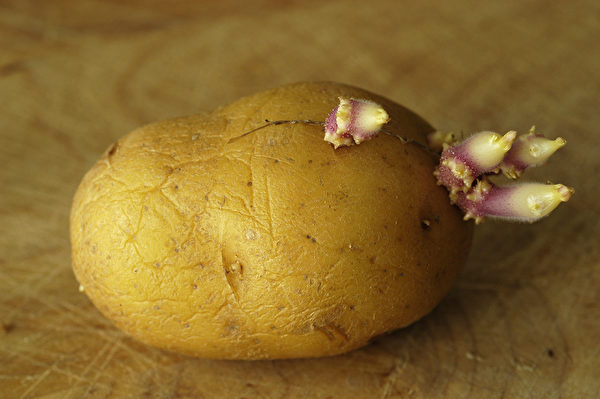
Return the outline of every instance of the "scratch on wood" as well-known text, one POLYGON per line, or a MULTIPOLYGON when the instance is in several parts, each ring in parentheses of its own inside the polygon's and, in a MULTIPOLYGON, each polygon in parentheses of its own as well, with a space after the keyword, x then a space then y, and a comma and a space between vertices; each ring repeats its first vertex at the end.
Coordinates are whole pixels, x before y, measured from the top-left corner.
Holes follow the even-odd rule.
POLYGON ((513 363, 518 371, 523 371, 532 372, 536 370, 537 369, 537 365, 533 362, 523 358, 514 358, 512 363, 513 363))
POLYGON ((403 369, 406 363, 405 361, 397 358, 394 362, 394 366, 385 374, 384 384, 382 392, 379 399, 384 399, 388 397, 393 393, 393 389, 402 369, 403 369))
POLYGON ((93 378, 90 382, 85 393, 85 396, 92 393, 96 386, 98 380, 106 367, 113 358, 117 350, 120 346, 120 337, 112 341, 112 345, 106 356, 103 361, 98 368, 93 378))
POLYGON ((474 360, 478 362, 484 361, 483 360, 483 358, 479 355, 476 353, 469 351, 468 350, 465 354, 465 357, 470 360, 474 360))
POLYGON ((52 372, 52 368, 48 368, 38 377, 20 397, 20 399, 24 399, 25 398, 47 377, 52 372))

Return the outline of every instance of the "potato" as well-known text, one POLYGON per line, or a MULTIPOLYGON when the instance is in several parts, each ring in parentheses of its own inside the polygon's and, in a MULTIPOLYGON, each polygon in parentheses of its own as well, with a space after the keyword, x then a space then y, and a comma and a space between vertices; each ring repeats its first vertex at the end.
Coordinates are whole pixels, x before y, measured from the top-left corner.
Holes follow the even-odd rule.
POLYGON ((122 330, 146 344, 198 357, 237 359, 294 358, 336 355, 365 345, 374 337, 410 324, 431 311, 449 290, 467 253, 472 233, 472 225, 462 221, 459 210, 450 205, 447 192, 437 185, 432 174, 437 158, 422 147, 385 133, 357 146, 335 148, 323 140, 323 126, 302 123, 271 125, 244 135, 269 120, 324 120, 342 96, 373 100, 385 107, 391 118, 387 130, 422 143, 431 126, 413 113, 391 101, 359 89, 335 83, 300 83, 266 91, 240 100, 209 114, 166 120, 137 129, 110 147, 84 178, 74 198, 71 217, 72 261, 77 280, 96 307, 122 330))

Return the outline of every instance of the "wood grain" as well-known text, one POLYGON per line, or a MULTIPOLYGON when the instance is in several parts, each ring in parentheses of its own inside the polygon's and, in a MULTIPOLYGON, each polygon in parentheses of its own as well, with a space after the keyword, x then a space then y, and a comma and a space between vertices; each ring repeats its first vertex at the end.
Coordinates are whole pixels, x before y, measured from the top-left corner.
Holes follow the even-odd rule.
POLYGON ((40 2, 0 0, 0 223, 0 396, 8 398, 301 398, 600 398, 600 206, 598 201, 600 56, 596 39, 600 36, 599 3, 591 1, 556 2, 538 1, 479 2, 460 0, 450 2, 342 1, 193 2, 58 0, 40 2), (335 80, 364 87, 407 105, 441 129, 468 133, 481 129, 526 131, 533 123, 550 137, 563 136, 570 143, 545 166, 527 173, 527 179, 560 182, 576 187, 575 197, 549 218, 533 225, 486 223, 478 228, 471 256, 454 290, 432 314, 410 327, 382 338, 364 349, 329 359, 245 362, 192 359, 156 350, 135 342, 113 327, 79 291, 69 265, 68 217, 71 198, 82 175, 109 144, 138 125, 173 116, 206 111, 251 92, 299 80, 335 80))

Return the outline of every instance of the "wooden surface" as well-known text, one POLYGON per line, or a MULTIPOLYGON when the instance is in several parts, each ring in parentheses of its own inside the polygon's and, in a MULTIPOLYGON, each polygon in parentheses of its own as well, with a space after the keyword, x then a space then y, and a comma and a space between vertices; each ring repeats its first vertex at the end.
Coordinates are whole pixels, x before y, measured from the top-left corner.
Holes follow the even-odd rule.
POLYGON ((372 1, 207 2, 160 1, 0 1, 0 263, 0 397, 5 398, 545 398, 600 398, 600 232, 599 177, 600 9, 595 1, 424 2, 372 1), (325 359, 247 362, 192 359, 149 348, 118 332, 79 291, 70 268, 68 217, 72 195, 83 174, 109 144, 138 125, 160 119, 207 110, 258 90, 299 80, 335 80, 356 85, 384 95, 413 109, 440 129, 470 132, 482 129, 526 131, 532 123, 552 138, 561 134, 569 143, 544 167, 528 172, 526 179, 566 183, 576 188, 576 195, 548 219, 533 225, 487 223, 478 227, 471 256, 452 292, 434 312, 416 324, 345 356, 325 359))

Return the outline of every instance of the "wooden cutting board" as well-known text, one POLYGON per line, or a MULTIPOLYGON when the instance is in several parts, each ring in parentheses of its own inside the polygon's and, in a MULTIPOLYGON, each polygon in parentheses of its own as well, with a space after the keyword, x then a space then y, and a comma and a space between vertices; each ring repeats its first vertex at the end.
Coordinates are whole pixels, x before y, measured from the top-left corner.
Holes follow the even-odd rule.
POLYGON ((552 2, 538 1, 483 2, 462 0, 444 2, 352 1, 238 1, 38 1, 0 1, 0 243, 0 398, 505 398, 600 398, 600 184, 600 118, 598 96, 600 92, 600 8, 595 1, 552 2), (337 80, 378 92, 415 110, 440 129, 469 133, 483 129, 527 131, 532 123, 550 137, 562 136, 570 143, 545 166, 527 173, 528 180, 561 182, 575 187, 577 194, 551 217, 531 226, 488 222, 478 227, 470 258, 452 292, 434 312, 417 323, 347 355, 323 359, 249 362, 193 359, 149 348, 125 336, 108 322, 81 293, 71 271, 68 227, 69 203, 81 177, 109 144, 138 125, 165 118, 208 110, 254 91, 300 80, 337 80))

